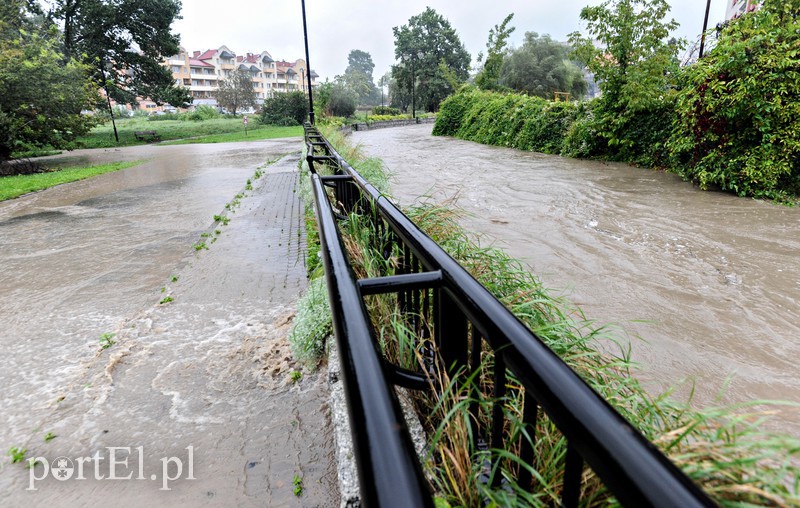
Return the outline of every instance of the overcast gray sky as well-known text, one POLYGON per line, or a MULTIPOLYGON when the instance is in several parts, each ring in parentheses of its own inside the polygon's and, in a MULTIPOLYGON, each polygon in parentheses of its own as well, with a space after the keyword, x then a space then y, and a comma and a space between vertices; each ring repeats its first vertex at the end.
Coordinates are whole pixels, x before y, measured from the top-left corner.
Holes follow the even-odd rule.
MULTIPOLYGON (((394 64, 394 42, 392 27, 406 24, 409 18, 423 12, 428 5, 449 20, 474 60, 478 52, 484 50, 489 30, 511 12, 516 13, 512 23, 516 29, 509 42, 519 46, 526 31, 550 34, 555 40, 565 40, 568 33, 584 29, 579 18, 580 10, 587 5, 599 5, 601 0, 372 0, 306 0, 311 65, 324 80, 343 73, 347 65, 347 55, 353 49, 359 49, 370 53, 376 66, 374 74, 376 80, 394 64)), ((300 0, 183 0, 182 20, 175 23, 174 30, 181 35, 181 43, 189 51, 216 48, 224 44, 238 54, 267 50, 276 59, 293 60, 304 57, 303 31, 300 0)), ((675 35, 695 40, 702 29, 706 0, 667 0, 672 7, 671 16, 681 24, 675 35)), ((712 0, 709 27, 723 20, 727 0, 712 0)))

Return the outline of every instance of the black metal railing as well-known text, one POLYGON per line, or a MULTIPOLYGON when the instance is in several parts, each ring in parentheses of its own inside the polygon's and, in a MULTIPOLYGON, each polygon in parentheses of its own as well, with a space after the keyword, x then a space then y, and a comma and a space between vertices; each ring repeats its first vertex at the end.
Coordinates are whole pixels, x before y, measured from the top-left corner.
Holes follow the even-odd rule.
MULTIPOLYGON (((543 411, 567 440, 561 505, 570 507, 579 505, 583 467, 587 464, 623 505, 676 507, 715 506, 714 502, 572 370, 494 296, 339 155, 314 126, 306 125, 307 154, 336 339, 341 353, 341 370, 349 409, 362 499, 366 506, 432 506, 431 495, 406 427, 393 385, 416 389, 431 388, 425 372, 414 372, 392 364, 382 356, 364 297, 376 294, 395 294, 396 305, 408 318, 408 327, 416 332, 421 345, 430 343, 445 366, 474 372, 481 367, 481 350, 486 345, 494 351, 493 401, 502 401, 510 375, 524 387, 524 421, 533 439, 522 441, 518 458, 526 464, 534 464, 535 424, 543 411), (378 277, 357 279, 339 233, 339 221, 352 212, 368 216, 377 232, 375 248, 393 259, 394 273, 378 277), (329 167, 333 174, 325 176, 317 171, 321 164, 329 167)), ((491 412, 485 447, 493 451, 503 447, 504 413, 496 402, 491 412)), ((518 485, 531 485, 529 468, 519 468, 518 485)))

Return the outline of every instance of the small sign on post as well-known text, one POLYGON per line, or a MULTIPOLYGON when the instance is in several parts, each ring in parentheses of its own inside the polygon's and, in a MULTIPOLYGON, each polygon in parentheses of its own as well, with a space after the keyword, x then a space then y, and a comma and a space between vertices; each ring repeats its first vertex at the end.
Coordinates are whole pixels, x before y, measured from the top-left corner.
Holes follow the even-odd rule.
POLYGON ((247 115, 244 115, 243 118, 243 123, 245 130, 245 134, 247 137, 247 129, 249 121, 247 115))

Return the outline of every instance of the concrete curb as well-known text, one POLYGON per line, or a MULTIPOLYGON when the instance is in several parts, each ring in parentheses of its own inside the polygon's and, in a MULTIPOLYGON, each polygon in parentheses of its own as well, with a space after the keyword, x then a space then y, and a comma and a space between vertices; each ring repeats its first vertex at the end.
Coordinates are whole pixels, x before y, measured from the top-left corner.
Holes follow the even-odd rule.
MULTIPOLYGON (((343 384, 340 374, 340 360, 335 339, 331 337, 327 340, 328 356, 328 384, 330 392, 331 417, 334 429, 335 448, 340 496, 340 508, 356 508, 361 506, 357 466, 353 446, 349 417, 343 384)), ((396 388, 407 426, 418 456, 421 462, 426 455, 427 443, 425 432, 414 409, 407 390, 400 388, 396 388)))

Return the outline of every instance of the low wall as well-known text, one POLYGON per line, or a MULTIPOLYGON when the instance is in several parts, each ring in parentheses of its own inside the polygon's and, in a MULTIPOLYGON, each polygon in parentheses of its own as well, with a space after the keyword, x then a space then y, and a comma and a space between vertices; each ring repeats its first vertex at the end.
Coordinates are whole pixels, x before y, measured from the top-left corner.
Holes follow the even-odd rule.
POLYGON ((421 118, 411 119, 391 120, 366 123, 356 123, 352 124, 352 130, 357 131, 363 131, 383 128, 403 126, 427 123, 434 123, 436 119, 434 116, 430 118, 421 118))

